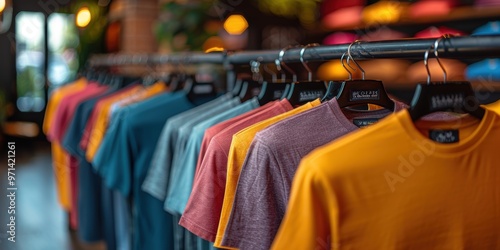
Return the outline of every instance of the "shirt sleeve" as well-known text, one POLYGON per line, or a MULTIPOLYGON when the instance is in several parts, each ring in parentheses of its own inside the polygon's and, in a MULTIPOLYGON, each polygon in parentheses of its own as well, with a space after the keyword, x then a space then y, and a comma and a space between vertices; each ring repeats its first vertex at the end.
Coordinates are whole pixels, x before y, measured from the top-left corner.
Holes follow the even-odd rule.
POLYGON ((198 177, 194 180, 193 189, 183 215, 181 219, 180 224, 198 236, 214 243, 219 221, 224 194, 226 176, 226 172, 219 168, 226 168, 227 162, 227 157, 220 145, 216 140, 211 140, 204 158, 200 166, 198 177))
POLYGON ((301 163, 293 182, 290 199, 286 213, 275 238, 271 249, 339 249, 339 243, 334 243, 338 236, 338 225, 339 211, 336 196, 324 174, 319 171, 315 167, 316 163, 312 161, 307 161, 307 157, 301 163))
POLYGON ((223 241, 223 245, 241 248, 262 249, 269 249, 273 239, 279 227, 281 220, 286 208, 286 201, 287 195, 284 186, 284 181, 276 159, 269 153, 270 149, 265 145, 254 139, 250 147, 242 168, 236 191, 235 198, 223 241))

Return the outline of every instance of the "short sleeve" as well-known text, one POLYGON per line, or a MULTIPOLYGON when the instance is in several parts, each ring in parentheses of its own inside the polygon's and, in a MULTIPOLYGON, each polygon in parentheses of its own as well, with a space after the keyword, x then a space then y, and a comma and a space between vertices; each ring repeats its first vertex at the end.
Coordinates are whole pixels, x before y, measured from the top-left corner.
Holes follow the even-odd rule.
POLYGON ((324 174, 318 171, 313 161, 307 161, 307 157, 301 163, 293 182, 290 199, 286 213, 281 225, 272 245, 272 249, 339 249, 339 245, 332 242, 338 239, 337 234, 339 212, 335 194, 330 186, 324 174))

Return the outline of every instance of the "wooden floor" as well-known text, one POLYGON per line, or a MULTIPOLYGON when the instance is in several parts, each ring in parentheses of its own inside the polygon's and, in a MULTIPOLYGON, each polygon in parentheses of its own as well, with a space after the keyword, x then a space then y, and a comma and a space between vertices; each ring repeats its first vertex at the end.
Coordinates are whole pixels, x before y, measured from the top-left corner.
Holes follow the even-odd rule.
POLYGON ((68 222, 66 213, 58 205, 51 162, 50 145, 46 142, 29 142, 18 139, 5 139, 1 141, 0 160, 0 250, 12 249, 23 250, 71 250, 75 249, 90 250, 100 250, 105 249, 104 243, 85 244, 79 241, 75 232, 68 231, 68 222), (16 141, 16 166, 15 173, 17 189, 16 196, 16 243, 8 242, 7 226, 10 217, 8 213, 9 207, 7 169, 7 141, 16 141))

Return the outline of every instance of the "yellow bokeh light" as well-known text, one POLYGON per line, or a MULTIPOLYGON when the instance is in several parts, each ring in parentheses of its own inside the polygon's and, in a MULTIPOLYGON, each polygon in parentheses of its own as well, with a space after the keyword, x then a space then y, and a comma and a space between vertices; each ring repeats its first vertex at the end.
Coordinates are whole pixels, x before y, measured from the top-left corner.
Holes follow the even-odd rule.
POLYGON ((215 51, 223 51, 224 49, 224 43, 223 41, 220 37, 216 36, 212 36, 206 40, 202 46, 204 51, 207 53, 215 51))
POLYGON ((246 19, 241 15, 236 14, 228 17, 225 21, 223 26, 227 33, 228 33, 232 35, 241 35, 248 27, 248 23, 246 19))
POLYGON ((76 25, 81 28, 83 28, 87 26, 90 23, 91 19, 91 15, 90 11, 87 7, 83 7, 79 9, 77 14, 76 17, 76 25))
POLYGON ((6 4, 6 0, 0 0, 0 12, 3 12, 4 8, 5 10, 6 4))

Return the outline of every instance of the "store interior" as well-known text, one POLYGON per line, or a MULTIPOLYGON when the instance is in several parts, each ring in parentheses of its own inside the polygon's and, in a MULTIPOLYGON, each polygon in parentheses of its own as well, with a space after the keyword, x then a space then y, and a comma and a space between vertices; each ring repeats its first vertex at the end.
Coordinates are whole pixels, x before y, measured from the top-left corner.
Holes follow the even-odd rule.
MULTIPOLYGON (((486 105, 500 100, 500 45, 495 45, 500 36, 500 0, 355 0, 351 1, 329 0, 140 0, 68 0, 28 1, 0 0, 0 143, 2 147, 0 206, 0 249, 141 249, 132 239, 131 244, 109 243, 104 232, 100 237, 82 236, 72 222, 71 212, 61 202, 54 143, 58 130, 47 120, 49 107, 56 93, 66 86, 77 83, 82 78, 110 85, 128 79, 141 82, 146 86, 165 81, 167 88, 183 91, 190 87, 185 75, 193 76, 198 82, 210 81, 209 95, 232 93, 246 100, 264 95, 263 87, 283 83, 280 94, 268 98, 275 100, 284 98, 284 83, 301 82, 308 85, 312 100, 326 96, 328 82, 342 83, 349 79, 376 79, 392 99, 411 106, 418 83, 455 81, 469 83, 478 103, 486 105), (8 180, 14 170, 17 189, 16 206, 16 243, 8 240, 12 235, 2 226, 9 223, 8 180), (8 143, 15 143, 15 170, 8 169, 8 143), (241 94, 241 79, 250 79, 245 93, 241 94), (316 86, 321 80, 321 94, 315 95, 316 86)), ((192 249, 187 244, 177 249, 192 249)))

